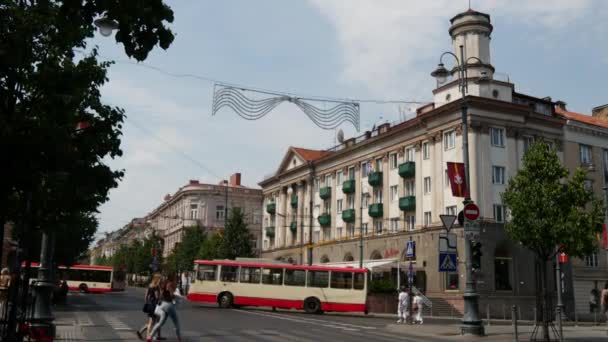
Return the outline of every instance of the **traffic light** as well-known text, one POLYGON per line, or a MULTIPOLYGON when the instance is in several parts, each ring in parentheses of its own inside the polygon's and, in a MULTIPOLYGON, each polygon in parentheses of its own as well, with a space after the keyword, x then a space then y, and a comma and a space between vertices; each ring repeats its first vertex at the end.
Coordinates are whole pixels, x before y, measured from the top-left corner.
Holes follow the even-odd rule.
POLYGON ((481 262, 482 252, 481 250, 482 246, 481 242, 475 241, 471 241, 472 268, 476 270, 482 269, 481 268, 481 262))
POLYGON ((463 227, 464 225, 464 214, 462 210, 458 213, 457 218, 457 220, 460 226, 463 227))

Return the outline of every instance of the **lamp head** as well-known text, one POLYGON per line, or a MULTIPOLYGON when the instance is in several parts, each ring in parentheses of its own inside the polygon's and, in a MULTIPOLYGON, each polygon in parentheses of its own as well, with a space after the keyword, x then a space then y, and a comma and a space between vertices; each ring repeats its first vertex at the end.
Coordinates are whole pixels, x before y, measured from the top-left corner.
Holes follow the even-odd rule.
POLYGON ((445 67, 443 63, 439 63, 437 69, 434 70, 431 74, 431 76, 436 78, 438 84, 444 84, 447 79, 450 73, 449 72, 445 67))
POLYGON ((97 26, 102 36, 107 37, 111 35, 113 31, 113 30, 118 29, 118 24, 115 20, 108 18, 105 14, 103 17, 98 19, 94 20, 94 25, 97 26))
POLYGON ((290 187, 288 187, 287 192, 290 196, 293 192, 293 189, 290 185, 290 187))

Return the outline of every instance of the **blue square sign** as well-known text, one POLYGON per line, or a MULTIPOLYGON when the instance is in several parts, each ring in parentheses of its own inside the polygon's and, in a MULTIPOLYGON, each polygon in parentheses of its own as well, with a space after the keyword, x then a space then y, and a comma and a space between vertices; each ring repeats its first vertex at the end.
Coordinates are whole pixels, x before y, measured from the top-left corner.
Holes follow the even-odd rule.
POLYGON ((415 241, 407 241, 406 244, 405 256, 408 258, 415 258, 415 241))
POLYGON ((440 253, 439 256, 439 272, 456 272, 457 270, 457 258, 456 253, 440 253))

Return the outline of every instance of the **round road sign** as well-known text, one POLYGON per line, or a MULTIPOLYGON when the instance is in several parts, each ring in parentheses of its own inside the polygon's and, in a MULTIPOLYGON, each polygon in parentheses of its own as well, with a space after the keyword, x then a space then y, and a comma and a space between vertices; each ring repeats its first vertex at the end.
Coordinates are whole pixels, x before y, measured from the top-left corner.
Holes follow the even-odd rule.
POLYGON ((464 206, 463 213, 465 218, 470 221, 474 221, 478 219, 480 215, 480 211, 478 206, 474 203, 470 203, 464 206))

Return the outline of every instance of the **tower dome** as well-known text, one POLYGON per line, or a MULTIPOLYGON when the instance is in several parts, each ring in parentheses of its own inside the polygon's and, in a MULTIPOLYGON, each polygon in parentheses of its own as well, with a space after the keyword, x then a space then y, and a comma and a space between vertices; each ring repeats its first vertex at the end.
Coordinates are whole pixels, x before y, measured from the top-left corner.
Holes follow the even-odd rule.
MULTIPOLYGON (((468 77, 477 77, 486 76, 491 79, 495 70, 491 63, 490 46, 491 34, 493 30, 489 14, 483 13, 470 9, 466 11, 458 14, 450 20, 451 24, 449 31, 452 41, 454 53, 460 58, 460 47, 463 47, 464 60, 460 63, 467 61, 468 77)), ((458 68, 453 68, 452 73, 453 78, 458 76, 458 68)))

